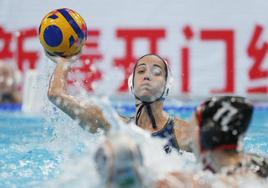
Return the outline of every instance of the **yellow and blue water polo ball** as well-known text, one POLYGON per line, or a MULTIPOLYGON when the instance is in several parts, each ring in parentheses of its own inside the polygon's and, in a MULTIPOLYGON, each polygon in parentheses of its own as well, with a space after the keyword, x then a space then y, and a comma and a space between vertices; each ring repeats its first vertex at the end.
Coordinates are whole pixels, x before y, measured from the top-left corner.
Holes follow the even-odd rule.
POLYGON ((70 57, 79 53, 85 42, 87 37, 87 27, 85 22, 83 18, 76 12, 70 9, 66 8, 61 8, 63 9, 58 9, 54 10, 49 13, 43 18, 39 27, 39 39, 46 52, 51 55, 65 57, 70 57))

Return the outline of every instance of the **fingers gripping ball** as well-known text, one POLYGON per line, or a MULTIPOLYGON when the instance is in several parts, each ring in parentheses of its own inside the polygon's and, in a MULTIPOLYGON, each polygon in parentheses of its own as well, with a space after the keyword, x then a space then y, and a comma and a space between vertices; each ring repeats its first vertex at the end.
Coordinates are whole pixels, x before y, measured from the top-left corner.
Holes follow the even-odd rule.
POLYGON ((70 57, 79 53, 85 42, 87 37, 87 29, 86 24, 82 17, 76 12, 71 9, 64 8, 60 9, 54 10, 49 13, 43 18, 39 27, 39 39, 46 52, 51 55, 65 57, 70 57))

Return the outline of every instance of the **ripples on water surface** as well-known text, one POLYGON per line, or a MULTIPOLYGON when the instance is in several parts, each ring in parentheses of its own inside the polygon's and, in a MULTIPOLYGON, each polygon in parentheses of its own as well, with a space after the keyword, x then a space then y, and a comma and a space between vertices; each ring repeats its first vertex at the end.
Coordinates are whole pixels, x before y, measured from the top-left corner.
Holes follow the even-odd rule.
MULTIPOLYGON (((65 115, 56 110, 52 109, 44 117, 24 115, 19 112, 15 113, 1 112, 0 119, 0 187, 28 187, 93 187, 91 188, 100 187, 98 178, 92 160, 96 147, 103 138, 102 133, 95 135, 90 134, 83 130, 65 115)), ((149 178, 154 176, 154 173, 163 173, 172 169, 193 169, 198 167, 193 165, 194 159, 192 155, 187 153, 180 157, 173 155, 167 156, 160 154, 157 142, 162 141, 149 139, 145 136, 139 136, 135 133, 131 133, 139 143, 145 143, 142 148, 145 158, 145 166, 150 169, 149 178), (165 162, 166 166, 157 164, 165 162)), ((268 115, 268 106, 256 107, 252 124, 245 139, 245 151, 254 152, 268 156, 268 115)), ((189 118, 193 110, 193 106, 187 106, 179 107, 169 106, 165 109, 174 115, 178 115, 185 119, 189 118)), ((116 102, 115 106, 120 113, 127 115, 132 114, 134 107, 116 102)), ((247 182, 247 186, 254 184, 256 188, 257 182, 253 181, 247 182)))

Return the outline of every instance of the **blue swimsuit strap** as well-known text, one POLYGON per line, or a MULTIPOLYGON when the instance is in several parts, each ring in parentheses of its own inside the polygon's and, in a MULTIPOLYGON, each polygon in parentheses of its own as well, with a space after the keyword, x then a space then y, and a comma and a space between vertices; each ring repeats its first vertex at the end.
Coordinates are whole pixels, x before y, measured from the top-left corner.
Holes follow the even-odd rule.
POLYGON ((175 132, 175 127, 174 129, 175 125, 174 127, 175 123, 175 117, 174 116, 170 116, 169 118, 169 122, 168 123, 172 125, 172 137, 171 141, 172 139, 174 143, 174 147, 179 151, 180 150, 180 146, 179 146, 175 132))
POLYGON ((167 121, 163 127, 159 130, 158 131, 151 133, 154 135, 159 133, 166 129, 169 125, 172 126, 172 134, 174 134, 174 118, 170 116, 169 116, 167 121))
POLYGON ((176 137, 174 125, 175 117, 171 116, 170 115, 166 123, 163 127, 163 128, 156 132, 152 133, 152 136, 160 136, 162 135, 158 135, 161 134, 163 135, 167 128, 170 128, 168 129, 172 131, 168 133, 170 134, 168 135, 172 136, 168 139, 170 144, 171 144, 171 146, 175 148, 179 151, 180 151, 180 147, 179 145, 176 137))
MULTIPOLYGON (((174 147, 178 150, 180 150, 180 147, 176 138, 174 126, 175 117, 170 115, 169 115, 168 119, 166 123, 163 127, 164 128, 162 128, 156 132, 154 132, 153 131, 152 136, 157 136, 157 133, 159 133, 168 127, 169 125, 172 126, 172 134, 171 132, 172 138, 169 139, 172 140, 173 140, 173 144, 171 144, 175 146, 174 147)), ((127 123, 129 123, 135 121, 135 116, 131 116, 133 117, 129 117, 127 123)))

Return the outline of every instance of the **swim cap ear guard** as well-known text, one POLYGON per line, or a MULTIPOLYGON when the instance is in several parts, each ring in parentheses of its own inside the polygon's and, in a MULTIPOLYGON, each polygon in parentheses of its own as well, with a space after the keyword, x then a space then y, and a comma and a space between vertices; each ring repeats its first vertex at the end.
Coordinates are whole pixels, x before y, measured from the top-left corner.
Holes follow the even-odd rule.
MULTIPOLYGON (((161 58, 165 64, 166 68, 166 81, 165 88, 161 97, 159 98, 162 100, 166 100, 164 99, 168 96, 169 92, 174 80, 169 66, 166 60, 165 60, 161 58)), ((134 67, 133 72, 129 77, 128 80, 128 88, 131 93, 135 96, 134 87, 134 81, 135 71, 137 63, 136 64, 134 67)))

